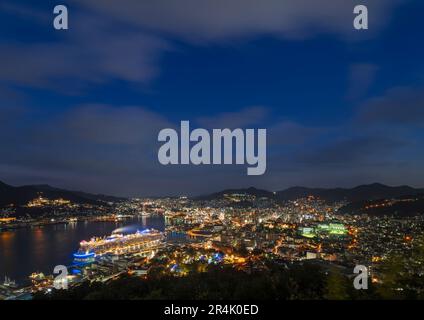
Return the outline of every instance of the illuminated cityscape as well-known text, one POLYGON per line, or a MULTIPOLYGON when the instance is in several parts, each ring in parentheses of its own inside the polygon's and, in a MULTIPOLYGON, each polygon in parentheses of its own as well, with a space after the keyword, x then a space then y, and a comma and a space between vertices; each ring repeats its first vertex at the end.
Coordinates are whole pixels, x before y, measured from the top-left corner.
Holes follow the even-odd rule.
MULTIPOLYGON (((161 275, 182 278, 194 273, 205 273, 212 267, 226 267, 244 273, 267 272, 272 264, 289 269, 306 264, 316 265, 329 274, 335 270, 348 278, 354 277, 353 270, 356 265, 363 265, 367 267, 372 284, 378 285, 384 282, 384 264, 395 255, 412 252, 414 247, 424 235, 424 215, 403 217, 340 213, 348 202, 344 201, 329 202, 314 196, 279 202, 271 192, 269 197, 255 195, 255 188, 235 193, 226 193, 208 200, 183 197, 151 199, 130 199, 93 207, 90 215, 79 213, 76 205, 62 199, 42 200, 38 198, 31 202, 47 210, 54 206, 54 213, 40 219, 30 220, 26 217, 13 218, 13 212, 5 213, 0 221, 3 230, 12 230, 16 228, 37 228, 54 223, 69 225, 80 223, 122 223, 123 227, 118 228, 109 235, 93 235, 91 240, 81 240, 78 251, 73 254, 73 261, 68 267, 67 281, 72 289, 88 282, 110 283, 124 277, 147 279, 157 276, 158 269, 161 275), (153 217, 164 222, 163 232, 152 229, 136 229, 125 224, 135 217, 146 220, 153 217), (105 214, 106 207, 114 214, 105 214)), ((0 289, 2 299, 15 299, 28 298, 37 293, 50 294, 55 287, 55 275, 34 272, 20 285, 7 277, 0 289)), ((410 272, 416 272, 413 265, 420 261, 410 261, 410 272)), ((397 203, 396 198, 383 203, 397 203)), ((30 209, 34 206, 25 206, 30 209)))

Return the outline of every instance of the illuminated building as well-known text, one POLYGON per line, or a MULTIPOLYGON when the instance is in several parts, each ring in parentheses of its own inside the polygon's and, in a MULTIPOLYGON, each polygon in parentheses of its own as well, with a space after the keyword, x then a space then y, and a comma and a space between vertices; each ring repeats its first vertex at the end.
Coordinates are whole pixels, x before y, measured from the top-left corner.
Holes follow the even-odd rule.
POLYGON ((329 226, 329 233, 332 235, 343 235, 347 234, 347 230, 345 226, 343 224, 335 223, 330 223, 329 226))
POLYGON ((301 229, 301 233, 303 237, 312 238, 314 238, 316 235, 314 229, 315 228, 308 227, 304 227, 301 229))
POLYGON ((41 195, 37 198, 32 200, 33 201, 28 202, 26 206, 29 208, 37 207, 50 206, 69 206, 71 205, 71 201, 67 200, 61 198, 52 200, 45 198, 44 199, 41 195))

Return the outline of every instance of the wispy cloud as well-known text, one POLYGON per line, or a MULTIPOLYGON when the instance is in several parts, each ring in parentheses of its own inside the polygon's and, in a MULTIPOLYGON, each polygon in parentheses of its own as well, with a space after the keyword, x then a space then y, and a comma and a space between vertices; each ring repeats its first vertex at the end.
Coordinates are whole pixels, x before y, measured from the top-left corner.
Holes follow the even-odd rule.
POLYGON ((157 62, 163 52, 172 47, 166 41, 150 35, 123 27, 114 28, 109 20, 102 20, 97 17, 89 17, 83 14, 75 13, 75 19, 79 21, 73 27, 72 32, 67 32, 53 41, 37 42, 22 42, 16 41, 12 43, 0 44, 0 81, 6 81, 9 85, 13 84, 55 89, 64 92, 77 92, 90 84, 101 84, 116 80, 121 80, 129 82, 146 83, 158 75, 157 62))
POLYGON ((357 121, 365 125, 375 124, 378 125, 403 126, 413 125, 424 126, 424 88, 395 87, 389 90, 381 96, 373 98, 364 103, 360 108, 357 121))

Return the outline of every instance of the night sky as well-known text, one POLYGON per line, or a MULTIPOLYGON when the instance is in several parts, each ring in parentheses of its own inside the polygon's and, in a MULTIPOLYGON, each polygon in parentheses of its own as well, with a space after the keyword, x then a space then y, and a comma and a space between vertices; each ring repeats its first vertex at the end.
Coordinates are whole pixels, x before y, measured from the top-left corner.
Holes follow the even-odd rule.
POLYGON ((129 196, 201 194, 223 189, 254 186, 271 190, 278 190, 297 185, 316 187, 350 187, 360 184, 378 182, 394 185, 424 186, 424 40, 424 2, 420 0, 332 0, 126 0, 22 1, 2 0, 0 4, 0 180, 13 185, 40 184, 90 192, 129 196), (268 151, 267 172, 262 176, 246 176, 246 165, 208 166, 163 166, 158 163, 157 152, 161 145, 156 138, 162 128, 177 128, 181 120, 189 120, 192 128, 264 128, 268 130, 268 151), (353 7, 358 4, 368 4, 370 30, 358 31, 353 28, 353 7), (69 12, 69 30, 59 31, 53 28, 53 7, 59 4, 67 5, 69 12))

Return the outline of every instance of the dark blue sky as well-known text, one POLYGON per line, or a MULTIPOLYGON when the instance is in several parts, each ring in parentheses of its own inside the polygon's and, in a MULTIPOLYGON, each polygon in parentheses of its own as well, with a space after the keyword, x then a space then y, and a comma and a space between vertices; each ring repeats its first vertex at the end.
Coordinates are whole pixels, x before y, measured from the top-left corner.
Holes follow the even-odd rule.
POLYGON ((239 0, 219 1, 114 1, 6 1, 0 3, 0 114, 2 153, 0 161, 0 180, 13 184, 47 183, 61 187, 122 195, 196 194, 232 187, 255 186, 275 190, 294 185, 321 186, 349 186, 377 181, 393 185, 404 184, 423 187, 424 63, 424 43, 422 39, 424 3, 412 0, 350 1, 239 0), (193 126, 210 128, 235 127, 268 129, 268 169, 263 177, 247 177, 245 166, 207 167, 163 167, 157 163, 157 133, 163 128, 176 126, 182 120, 190 120, 193 126), (369 31, 353 30, 353 6, 361 3, 368 4, 370 15, 369 31), (69 10, 69 31, 58 31, 53 29, 53 6, 66 3, 69 10))

